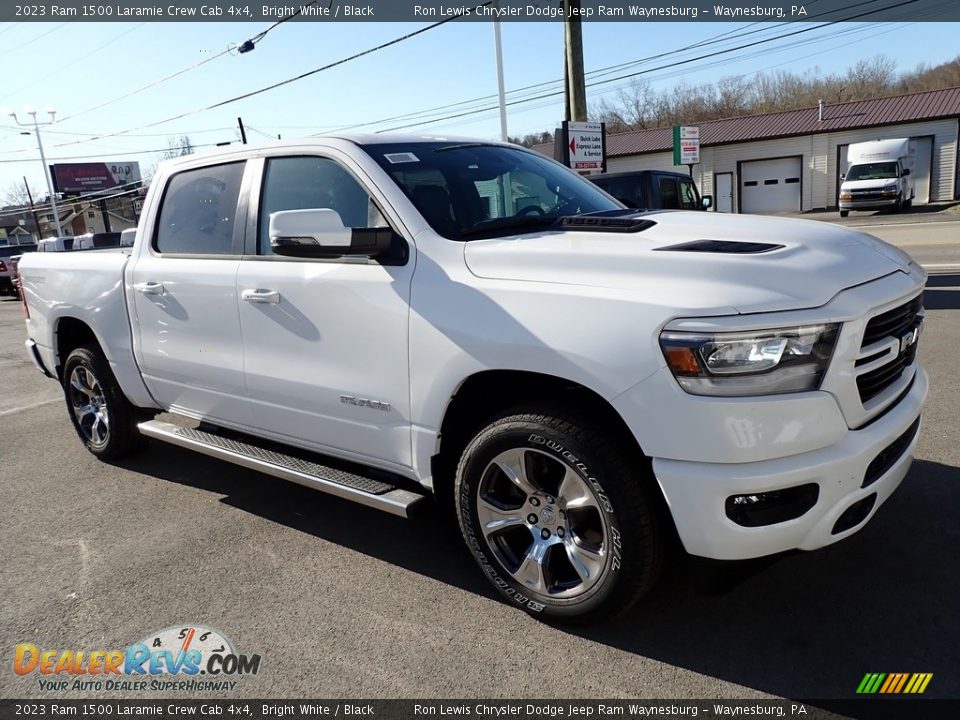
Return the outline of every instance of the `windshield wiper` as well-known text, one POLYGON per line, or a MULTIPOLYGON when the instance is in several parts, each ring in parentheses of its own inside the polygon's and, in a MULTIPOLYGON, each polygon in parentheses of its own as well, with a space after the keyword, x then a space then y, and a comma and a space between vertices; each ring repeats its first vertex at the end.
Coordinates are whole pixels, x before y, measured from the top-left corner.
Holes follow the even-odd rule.
POLYGON ((548 227, 556 225, 561 218, 535 215, 530 216, 497 218, 479 223, 471 228, 464 229, 459 232, 461 237, 475 236, 502 230, 518 230, 523 231, 548 227))

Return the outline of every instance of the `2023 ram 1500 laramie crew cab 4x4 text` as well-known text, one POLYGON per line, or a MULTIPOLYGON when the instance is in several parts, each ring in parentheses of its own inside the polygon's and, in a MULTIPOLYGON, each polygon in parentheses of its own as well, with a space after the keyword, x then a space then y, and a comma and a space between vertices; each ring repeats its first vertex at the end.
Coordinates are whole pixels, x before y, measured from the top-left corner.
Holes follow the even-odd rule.
POLYGON ((697 212, 635 212, 554 161, 519 147, 482 141, 378 136, 333 137, 182 158, 163 164, 151 184, 133 248, 77 253, 32 253, 21 262, 30 358, 62 385, 74 427, 90 452, 105 459, 130 453, 150 436, 405 516, 431 493, 450 500, 470 551, 508 601, 548 618, 584 621, 621 612, 654 584, 672 529, 690 554, 735 560, 827 545, 859 530, 906 476, 915 445, 928 378, 915 360, 925 274, 907 255, 861 232, 822 223, 697 212), (192 418, 194 427, 152 419, 161 410, 192 418))

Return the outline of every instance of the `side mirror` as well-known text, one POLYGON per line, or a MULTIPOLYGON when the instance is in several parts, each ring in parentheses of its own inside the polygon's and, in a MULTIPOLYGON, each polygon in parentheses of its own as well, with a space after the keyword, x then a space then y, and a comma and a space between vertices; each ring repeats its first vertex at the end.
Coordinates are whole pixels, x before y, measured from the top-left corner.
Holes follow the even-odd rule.
POLYGON ((902 172, 902 176, 905 177, 910 175, 912 171, 908 168, 904 168, 902 172))
POLYGON ((389 250, 394 232, 388 227, 366 228, 346 228, 338 212, 331 209, 310 209, 279 211, 270 215, 269 229, 270 245, 275 255, 306 258, 325 258, 348 256, 376 256, 389 250))
POLYGON ((713 204, 713 198, 710 194, 702 196, 701 201, 701 205, 703 210, 708 210, 713 204))
POLYGON ((845 173, 840 175, 840 180, 843 181, 845 180, 845 173))

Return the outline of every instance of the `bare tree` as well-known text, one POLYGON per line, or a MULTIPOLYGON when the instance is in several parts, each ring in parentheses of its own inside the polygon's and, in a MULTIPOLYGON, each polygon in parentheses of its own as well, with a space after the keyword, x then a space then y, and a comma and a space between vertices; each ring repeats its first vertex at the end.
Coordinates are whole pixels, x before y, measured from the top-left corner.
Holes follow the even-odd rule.
POLYGON ((30 202, 28 194, 22 181, 10 183, 2 195, 2 204, 12 206, 26 206, 30 202))

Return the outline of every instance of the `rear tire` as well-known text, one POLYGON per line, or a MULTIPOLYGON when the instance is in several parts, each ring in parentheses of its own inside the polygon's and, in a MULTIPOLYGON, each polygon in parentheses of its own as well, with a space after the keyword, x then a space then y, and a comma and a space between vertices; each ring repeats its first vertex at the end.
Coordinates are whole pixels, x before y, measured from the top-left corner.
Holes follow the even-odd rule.
POLYGON ((643 468, 634 466, 606 435, 591 429, 597 427, 560 412, 540 407, 515 411, 491 421, 466 447, 456 472, 455 493, 457 515, 466 544, 492 583, 509 602, 537 617, 569 623, 585 623, 616 616, 628 609, 655 584, 661 568, 665 542, 662 519, 657 516, 643 468))
POLYGON ((132 454, 142 449, 146 443, 146 438, 137 430, 138 410, 127 400, 117 382, 102 351, 95 345, 77 347, 68 356, 63 369, 63 388, 68 411, 76 432, 88 451, 102 460, 113 460, 132 454))

